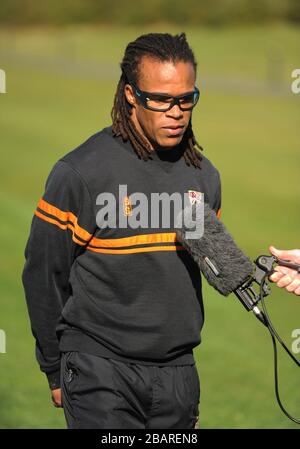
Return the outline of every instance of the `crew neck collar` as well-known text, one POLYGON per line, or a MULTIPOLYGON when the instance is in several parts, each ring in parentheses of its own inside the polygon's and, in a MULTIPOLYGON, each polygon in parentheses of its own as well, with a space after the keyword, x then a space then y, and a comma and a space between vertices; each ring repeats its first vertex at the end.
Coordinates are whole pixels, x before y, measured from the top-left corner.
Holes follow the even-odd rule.
POLYGON ((161 147, 153 151, 152 155, 155 160, 158 160, 162 162, 168 162, 173 163, 179 160, 182 156, 184 152, 184 146, 182 141, 181 140, 180 144, 173 147, 161 147))

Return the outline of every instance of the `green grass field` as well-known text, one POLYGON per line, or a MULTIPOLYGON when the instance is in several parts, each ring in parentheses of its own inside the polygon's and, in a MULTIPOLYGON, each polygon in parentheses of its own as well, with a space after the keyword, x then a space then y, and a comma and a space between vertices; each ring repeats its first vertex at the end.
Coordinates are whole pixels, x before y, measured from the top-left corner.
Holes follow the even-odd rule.
MULTIPOLYGON (((0 356, 0 428, 65 428, 63 412, 52 407, 46 380, 35 361, 34 348, 21 281, 25 246, 34 209, 43 191, 46 178, 56 160, 101 128, 110 124, 110 111, 119 74, 119 63, 128 42, 144 32, 158 31, 179 32, 183 29, 161 24, 147 28, 73 27, 62 29, 0 29, 0 67, 7 72, 7 94, 0 94, 0 136, 1 228, 0 291, 1 303, 0 326, 6 333, 8 351, 0 356)), ((217 29, 185 28, 186 33, 198 61, 198 83, 203 94, 193 116, 194 131, 205 152, 221 173, 223 192, 223 220, 239 245, 252 259, 266 252, 269 244, 285 248, 299 247, 300 95, 291 94, 291 70, 300 67, 300 30, 282 25, 264 27, 217 29)), ((298 428, 281 413, 275 401, 271 340, 267 332, 251 314, 246 312, 233 295, 225 299, 205 284, 206 321, 202 335, 202 344, 195 350, 201 385, 201 427, 206 428, 298 428)), ((267 302, 275 326, 290 348, 292 344, 291 331, 300 327, 300 299, 273 286, 267 302)), ((283 402, 291 413, 300 417, 300 373, 280 349, 279 374, 283 402)))

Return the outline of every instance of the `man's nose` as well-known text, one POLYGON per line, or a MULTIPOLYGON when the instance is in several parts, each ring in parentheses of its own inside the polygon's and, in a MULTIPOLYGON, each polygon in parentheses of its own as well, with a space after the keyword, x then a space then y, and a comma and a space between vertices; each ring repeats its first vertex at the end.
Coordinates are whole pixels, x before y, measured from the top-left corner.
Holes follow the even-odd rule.
POLYGON ((178 104, 175 104, 171 109, 167 111, 167 115, 170 116, 177 118, 181 116, 182 116, 182 110, 180 108, 178 104))

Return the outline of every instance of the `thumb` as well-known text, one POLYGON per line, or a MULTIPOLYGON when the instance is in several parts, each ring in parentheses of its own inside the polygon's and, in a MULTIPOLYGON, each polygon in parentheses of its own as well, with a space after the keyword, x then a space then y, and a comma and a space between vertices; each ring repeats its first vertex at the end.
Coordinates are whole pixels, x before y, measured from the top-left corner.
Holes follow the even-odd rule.
POLYGON ((270 246, 269 249, 270 252, 278 258, 284 260, 288 261, 291 260, 295 260, 296 252, 298 250, 279 250, 272 246, 270 246))
POLYGON ((281 257, 283 257, 282 254, 284 251, 276 249, 274 246, 269 246, 269 249, 270 253, 280 258, 281 257))

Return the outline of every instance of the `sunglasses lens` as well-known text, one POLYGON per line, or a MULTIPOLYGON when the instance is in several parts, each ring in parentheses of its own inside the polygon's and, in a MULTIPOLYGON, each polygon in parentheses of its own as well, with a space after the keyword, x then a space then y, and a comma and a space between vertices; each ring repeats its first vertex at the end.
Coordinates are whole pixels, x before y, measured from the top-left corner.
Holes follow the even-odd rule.
POLYGON ((194 107, 197 102, 198 98, 198 94, 197 93, 193 93, 191 94, 186 96, 181 99, 180 100, 180 105, 182 108, 183 109, 189 109, 193 107, 194 107))
POLYGON ((148 109, 149 108, 151 108, 163 111, 167 110, 172 102, 172 97, 168 98, 164 97, 154 96, 150 98, 147 98, 146 100, 148 109))

